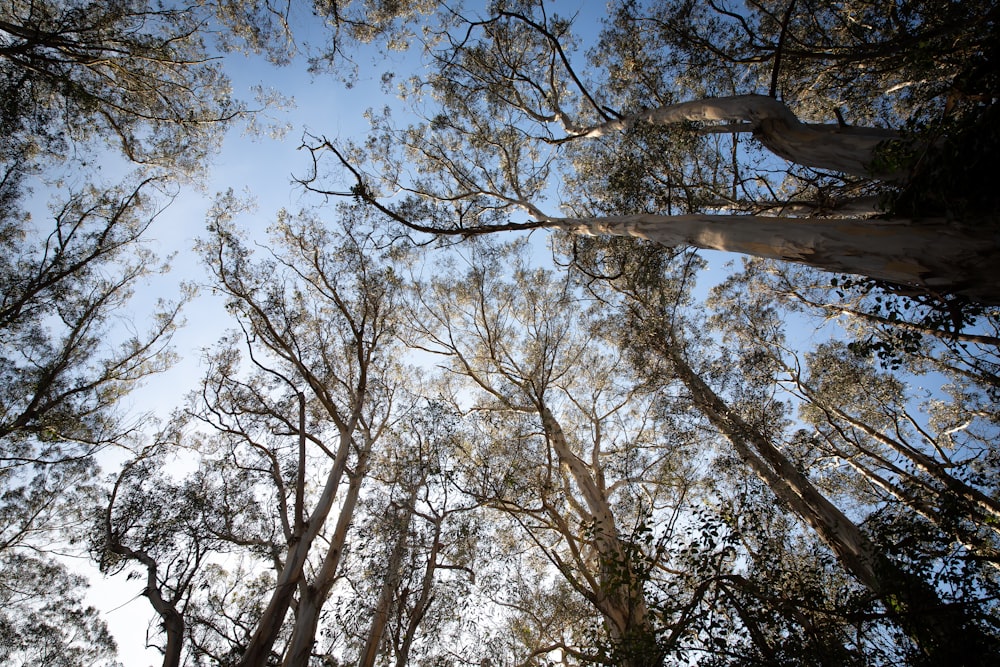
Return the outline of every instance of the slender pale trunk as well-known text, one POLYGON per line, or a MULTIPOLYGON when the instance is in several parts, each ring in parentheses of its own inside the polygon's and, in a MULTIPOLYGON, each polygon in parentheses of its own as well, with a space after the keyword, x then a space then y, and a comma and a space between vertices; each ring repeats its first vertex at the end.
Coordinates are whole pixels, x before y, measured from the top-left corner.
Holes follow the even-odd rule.
POLYGON ((659 664, 654 636, 649 621, 647 607, 642 589, 642 582, 634 575, 633 567, 619 538, 613 511, 604 492, 595 481, 591 470, 571 449, 560 425, 543 402, 539 408, 544 430, 556 454, 560 464, 567 467, 583 497, 594 523, 595 544, 601 561, 600 579, 603 590, 598 591, 598 606, 605 619, 611 636, 625 652, 634 656, 628 665, 648 664, 641 659, 646 658, 649 664, 659 664))
POLYGON ((861 176, 871 176, 870 165, 876 148, 884 141, 898 137, 898 133, 885 128, 855 127, 838 124, 802 123, 785 104, 773 98, 760 95, 744 95, 718 98, 709 98, 664 106, 634 114, 589 128, 566 127, 572 137, 593 138, 621 132, 637 124, 671 125, 685 122, 730 123, 726 125, 710 125, 704 129, 709 132, 750 132, 776 155, 800 165, 861 176))
POLYGON ((406 549, 410 526, 415 508, 416 500, 420 484, 414 484, 402 513, 395 525, 395 541, 389 557, 386 573, 364 647, 357 667, 372 667, 375 662, 392 606, 394 595, 398 589, 401 576, 401 565, 406 549))
POLYGON ((880 584, 876 572, 874 548, 853 522, 819 492, 809 480, 775 446, 741 418, 693 371, 676 348, 669 346, 667 350, 677 374, 709 421, 725 435, 741 457, 781 500, 787 504, 816 531, 819 536, 834 552, 849 571, 871 590, 880 590, 880 584))
POLYGON ((411 647, 418 627, 431 604, 434 579, 437 567, 437 557, 443 546, 441 539, 442 524, 444 520, 444 514, 437 517, 434 523, 433 543, 425 567, 421 583, 420 596, 410 611, 409 617, 405 633, 397 650, 396 667, 406 667, 411 647))
MULTIPOLYGON (((279 574, 274 591, 246 650, 237 667, 264 667, 267 663, 274 643, 278 637, 302 575, 305 562, 313 542, 322 528, 331 509, 345 471, 351 442, 351 432, 346 430, 340 433, 340 443, 334 463, 327 477, 324 488, 302 534, 292 539, 284 565, 279 574)), ((297 483, 303 484, 305 480, 300 478, 297 483)))
MULTIPOLYGON (((996 268, 1000 263, 1000 236, 987 224, 969 224, 965 229, 939 221, 898 219, 891 222, 868 219, 777 218, 708 214, 669 216, 646 215, 610 217, 598 219, 548 219, 552 226, 576 233, 624 235, 646 238, 668 246, 686 245, 801 263, 829 272, 855 274, 895 283, 966 296, 976 302, 1000 305, 1000 282, 996 278, 996 268)), ((773 153, 795 164, 859 176, 892 179, 897 175, 872 173, 871 166, 878 145, 899 135, 889 129, 801 122, 783 102, 758 94, 690 101, 649 110, 587 128, 568 126, 566 131, 574 138, 598 137, 620 132, 641 123, 668 125, 692 121, 706 123, 705 132, 751 132, 773 153)))
POLYGON ((307 667, 318 626, 320 613, 334 583, 346 540, 348 530, 352 522, 360 490, 365 474, 370 451, 370 447, 360 455, 354 474, 351 477, 334 532, 330 539, 329 547, 322 564, 313 581, 300 587, 300 597, 296 607, 295 622, 286 656, 282 663, 283 667, 307 667))
POLYGON ((987 228, 966 229, 940 222, 889 221, 861 218, 839 218, 835 219, 703 214, 675 215, 636 214, 595 218, 541 218, 547 226, 576 234, 629 236, 650 240, 666 246, 688 246, 800 263, 828 272, 860 275, 897 284, 915 286, 933 291, 961 294, 975 301, 986 304, 1000 304, 1000 287, 996 267, 1000 265, 1000 234, 987 228))
POLYGON ((933 664, 992 664, 999 647, 994 639, 975 626, 961 608, 944 604, 936 590, 923 579, 904 570, 882 555, 850 519, 824 497, 769 439, 743 420, 690 368, 679 350, 670 342, 664 340, 666 353, 673 363, 673 367, 703 413, 726 437, 737 451, 779 498, 785 501, 830 547, 848 572, 852 574, 884 603, 887 610, 933 664), (967 656, 976 656, 971 662, 967 656))

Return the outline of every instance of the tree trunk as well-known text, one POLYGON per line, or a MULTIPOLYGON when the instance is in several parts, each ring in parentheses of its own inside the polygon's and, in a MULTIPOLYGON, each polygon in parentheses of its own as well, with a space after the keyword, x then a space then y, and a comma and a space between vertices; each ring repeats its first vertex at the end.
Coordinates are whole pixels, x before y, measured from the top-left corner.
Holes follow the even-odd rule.
POLYGON ((445 515, 437 516, 434 524, 433 541, 431 549, 428 555, 421 583, 420 596, 410 611, 405 633, 397 650, 396 667, 405 667, 409 662, 409 655, 416 632, 433 599, 431 594, 437 565, 437 556, 443 546, 441 539, 442 524, 445 515))
POLYGON ((915 286, 933 291, 959 294, 982 304, 1000 305, 1000 285, 996 268, 1000 263, 1000 234, 985 227, 980 230, 964 229, 938 221, 916 222, 907 220, 792 218, 756 216, 698 214, 674 216, 639 214, 596 218, 550 218, 542 220, 547 226, 576 234, 633 236, 669 246, 690 246, 800 263, 828 272, 860 275, 901 285, 915 286))
POLYGON ((405 554, 410 525, 414 513, 417 495, 420 485, 415 483, 412 488, 402 515, 395 526, 396 539, 389 557, 387 568, 380 594, 363 651, 358 663, 358 667, 373 667, 389 616, 394 596, 400 581, 400 571, 402 560, 405 554))
POLYGON ((133 549, 123 544, 113 530, 112 521, 113 509, 122 483, 128 473, 142 458, 138 458, 126 464, 116 481, 104 515, 104 525, 106 548, 111 552, 127 559, 141 563, 146 569, 146 586, 142 593, 148 600, 161 620, 166 639, 162 667, 179 667, 181 663, 184 635, 186 625, 183 615, 177 608, 177 603, 187 586, 179 586, 175 600, 165 600, 161 591, 156 560, 145 551, 133 549))
POLYGON ((705 416, 730 442, 740 456, 771 489, 784 502, 814 529, 819 536, 834 552, 849 571, 871 590, 880 588, 874 562, 875 556, 873 547, 853 522, 819 492, 805 476, 770 442, 731 410, 725 402, 692 370, 675 346, 668 345, 667 353, 679 378, 705 416))
POLYGON ((724 434, 737 451, 779 498, 784 501, 817 532, 820 537, 835 553, 843 566, 884 603, 887 612, 917 645, 930 665, 994 665, 1000 648, 995 640, 975 625, 960 607, 946 605, 932 586, 923 579, 904 570, 882 555, 853 522, 823 496, 769 439, 744 421, 692 370, 675 345, 665 339, 663 352, 669 357, 677 374, 709 421, 724 434))
POLYGON ((802 123, 786 105, 774 98, 760 95, 744 95, 720 98, 709 98, 660 107, 588 128, 566 127, 572 137, 592 138, 623 131, 637 124, 671 125, 686 122, 738 122, 743 124, 720 127, 708 126, 707 131, 751 132, 773 153, 795 164, 860 176, 873 176, 869 168, 877 146, 884 141, 898 137, 896 132, 884 128, 854 127, 837 124, 820 124, 802 123))
MULTIPOLYGON (((280 632, 303 572, 303 567, 313 542, 323 526, 330 511, 346 467, 346 461, 350 448, 351 436, 347 433, 341 433, 338 452, 322 493, 310 516, 305 532, 289 546, 289 553, 277 580, 275 589, 246 650, 237 667, 265 667, 274 644, 280 632)), ((301 478, 299 484, 305 483, 301 478)))
POLYGON ((348 530, 352 522, 360 490, 367 466, 370 450, 363 453, 359 458, 354 475, 351 476, 347 492, 338 517, 338 521, 326 555, 320 568, 312 582, 302 587, 303 591, 296 609, 295 622, 288 649, 282 663, 283 667, 308 667, 322 608, 334 583, 346 540, 348 530))
POLYGON ((610 634, 623 660, 621 664, 633 667, 663 664, 650 623, 642 583, 634 573, 634 566, 620 540, 613 512, 604 492, 594 480, 593 471, 570 448, 561 426, 544 403, 540 403, 539 409, 544 431, 556 454, 560 465, 567 467, 584 499, 593 522, 594 541, 600 562, 599 578, 601 590, 595 592, 599 610, 603 615, 610 634))

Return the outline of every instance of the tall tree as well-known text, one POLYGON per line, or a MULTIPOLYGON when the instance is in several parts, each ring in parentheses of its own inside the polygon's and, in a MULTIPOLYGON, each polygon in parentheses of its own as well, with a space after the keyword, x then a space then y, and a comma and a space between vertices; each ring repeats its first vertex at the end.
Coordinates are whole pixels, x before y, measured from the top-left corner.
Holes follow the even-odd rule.
MULTIPOLYGON (((634 359, 651 374, 666 374, 679 380, 700 412, 730 442, 739 458, 768 486, 778 499, 814 530, 838 558, 844 569, 864 585, 883 605, 886 613, 907 633, 929 665, 946 658, 973 665, 992 660, 998 649, 995 629, 989 621, 988 605, 967 609, 962 605, 948 603, 932 581, 893 558, 812 479, 815 473, 791 455, 798 436, 794 435, 779 447, 783 432, 788 430, 783 403, 774 399, 774 388, 780 364, 747 340, 723 358, 731 371, 713 370, 710 360, 700 372, 692 361, 697 340, 693 327, 666 283, 653 272, 631 272, 611 283, 626 300, 619 313, 630 334, 620 340, 633 349, 634 359), (650 352, 661 356, 666 366, 658 368, 649 361, 650 352), (726 395, 709 385, 713 381, 727 385, 726 395), (965 636, 962 646, 951 641, 954 636, 965 636), (686 338, 679 333, 686 328, 692 332, 686 338)), ((785 345, 777 312, 759 300, 746 309, 732 308, 729 300, 721 321, 726 332, 755 331, 778 350, 785 345)))
POLYGON ((257 462, 241 464, 260 470, 277 504, 273 511, 281 531, 274 563, 279 574, 273 592, 240 663, 263 666, 270 658, 294 601, 295 615, 288 647, 278 652, 287 665, 307 665, 316 633, 320 613, 334 583, 374 446, 393 419, 396 390, 391 352, 396 284, 392 271, 374 256, 373 242, 362 227, 349 222, 343 233, 336 233, 308 214, 297 218, 282 212, 274 229, 276 247, 270 259, 255 261, 234 227, 231 216, 237 207, 231 195, 221 198, 210 216, 210 236, 200 249, 240 325, 253 371, 246 380, 241 378, 239 354, 230 340, 221 348, 203 385, 201 404, 194 413, 233 442, 235 456, 257 462), (319 471, 318 494, 307 493, 313 469, 319 471), (326 522, 336 516, 332 531, 326 522))
MULTIPOLYGON (((860 274, 887 282, 958 294, 989 304, 1000 300, 991 269, 997 258, 996 223, 991 206, 972 207, 952 221, 947 211, 919 210, 879 220, 876 195, 905 176, 906 160, 880 157, 879 146, 897 137, 906 113, 890 115, 891 127, 868 126, 869 108, 844 109, 837 121, 818 124, 800 120, 817 106, 790 96, 780 101, 756 71, 729 57, 731 32, 741 30, 776 62, 790 31, 774 35, 770 8, 755 5, 739 12, 720 9, 714 18, 692 11, 688 2, 614 3, 611 22, 586 68, 575 60, 573 22, 550 14, 541 2, 493 5, 482 18, 442 16, 425 51, 432 73, 403 85, 406 97, 427 94, 432 110, 424 123, 399 130, 375 113, 375 141, 340 149, 324 138, 310 142, 315 166, 302 180, 315 191, 361 197, 389 219, 418 232, 464 236, 516 229, 549 228, 583 234, 636 236, 669 246, 688 245, 803 263, 831 272, 860 274), (723 23, 717 46, 710 36, 697 46, 703 60, 716 47, 721 54, 703 70, 684 71, 670 26, 701 20, 690 32, 710 34, 712 23, 723 23), (545 210, 552 177, 561 175, 572 184, 560 214, 545 210), (333 155, 334 169, 347 169, 348 191, 324 185, 323 154, 333 155), (642 182, 632 207, 608 206, 603 193, 642 182), (619 155, 640 152, 635 171, 622 171, 619 155), (658 153, 649 144, 681 142, 685 150, 658 153), (750 133, 758 143, 739 139, 750 133)), ((916 17, 884 22, 876 42, 900 57, 884 59, 881 46, 869 51, 870 60, 886 67, 878 84, 886 96, 895 84, 904 88, 916 60, 905 48, 916 17)), ((791 3, 778 13, 786 27, 822 19, 821 34, 840 43, 832 50, 847 53, 852 37, 829 12, 811 13, 811 3, 791 3)), ((951 72, 973 70, 979 42, 958 47, 951 72)), ((906 109, 925 121, 931 101, 945 94, 934 87, 906 109)), ((994 29, 994 11, 977 3, 968 10, 994 29)), ((820 54, 809 64, 845 68, 838 59, 820 54)), ((965 18, 949 14, 943 34, 952 34, 965 18)), ((978 118, 988 113, 989 93, 972 114, 978 118)), ((944 38, 924 46, 943 49, 944 38)), ((828 117, 839 103, 830 98, 828 117)))
POLYGON ((13 667, 26 667, 43 664, 55 667, 72 667, 82 665, 110 667, 120 664, 114 661, 116 645, 98 611, 84 604, 81 593, 86 583, 80 575, 71 573, 64 565, 20 553, 7 556, 0 561, 0 604, 0 661, 13 667))
POLYGON ((580 325, 583 314, 571 285, 527 264, 522 256, 514 255, 508 279, 496 257, 484 251, 471 257, 469 271, 435 278, 418 292, 419 307, 414 316, 425 347, 449 357, 449 371, 465 380, 465 387, 455 389, 459 408, 481 415, 479 445, 470 452, 468 491, 492 507, 510 516, 576 594, 582 596, 600 616, 607 638, 590 647, 568 644, 557 634, 546 638, 534 655, 558 650, 588 661, 635 665, 660 665, 668 653, 677 649, 689 628, 684 606, 697 607, 699 592, 681 591, 676 607, 659 598, 662 572, 675 572, 671 549, 663 546, 678 538, 670 528, 698 497, 698 457, 681 430, 672 433, 664 416, 657 414, 655 397, 621 370, 623 360, 580 325), (654 538, 652 526, 663 527, 654 538))
POLYGON ((76 143, 113 143, 133 162, 186 170, 195 169, 217 145, 226 124, 247 110, 230 95, 229 83, 205 46, 202 18, 188 6, 155 5, 145 0, 108 3, 85 0, 28 2, 19 0, 6 4, 0 18, 0 95, 2 99, 0 155, 5 162, 12 155, 60 155, 76 143))
POLYGON ((142 595, 146 597, 156 614, 149 635, 162 636, 162 645, 156 645, 157 640, 147 635, 147 643, 158 647, 163 655, 163 667, 179 667, 183 662, 185 640, 191 631, 188 620, 188 607, 209 584, 209 577, 220 573, 208 566, 216 559, 232 556, 253 543, 252 538, 262 520, 250 486, 226 488, 219 483, 226 477, 214 473, 213 466, 201 462, 193 473, 180 480, 173 479, 169 471, 170 464, 177 464, 176 453, 194 454, 196 450, 188 443, 174 441, 166 432, 160 434, 122 467, 95 524, 91 549, 104 574, 117 574, 124 571, 143 580, 142 595))
MULTIPOLYGON (((998 420, 988 398, 994 388, 989 376, 951 371, 966 362, 974 369, 995 358, 996 343, 987 334, 948 334, 946 330, 912 322, 887 296, 874 296, 876 307, 884 300, 888 318, 869 311, 872 302, 834 308, 824 296, 826 288, 812 284, 808 272, 769 271, 759 263, 752 263, 716 288, 717 305, 726 315, 715 318, 727 335, 767 357, 786 390, 800 402, 800 417, 815 429, 816 447, 848 465, 862 479, 947 532, 980 560, 996 564, 996 534, 992 527, 998 508, 995 486, 988 481, 992 444, 988 435, 998 420), (763 332, 775 327, 759 314, 776 311, 779 303, 789 299, 802 316, 813 318, 835 314, 852 318, 847 324, 856 337, 851 343, 831 341, 803 354, 786 348, 763 332), (913 390, 906 385, 946 381, 958 383, 930 397, 913 390), (883 370, 872 363, 876 351, 882 354, 883 370), (925 364, 925 354, 939 363, 925 364)), ((987 325, 994 317, 988 311, 980 319, 987 325)))
MULTIPOLYGON (((126 325, 120 312, 146 277, 159 269, 139 237, 160 212, 155 202, 157 183, 149 180, 103 191, 93 186, 68 194, 65 202, 53 210, 52 232, 39 235, 18 209, 3 211, 0 268, 0 485, 3 490, 0 502, 0 563, 13 568, 27 554, 58 576, 69 606, 76 594, 67 589, 81 579, 61 575, 60 565, 43 561, 54 552, 63 552, 82 536, 88 508, 98 501, 96 454, 119 443, 138 426, 123 415, 117 403, 134 385, 170 364, 167 348, 178 318, 179 303, 160 305, 146 331, 126 325)), ((95 651, 104 652, 108 643, 97 634, 80 633, 80 641, 92 637, 95 651)), ((15 594, 8 603, 13 611, 24 601, 24 614, 30 614, 30 599, 15 594)))

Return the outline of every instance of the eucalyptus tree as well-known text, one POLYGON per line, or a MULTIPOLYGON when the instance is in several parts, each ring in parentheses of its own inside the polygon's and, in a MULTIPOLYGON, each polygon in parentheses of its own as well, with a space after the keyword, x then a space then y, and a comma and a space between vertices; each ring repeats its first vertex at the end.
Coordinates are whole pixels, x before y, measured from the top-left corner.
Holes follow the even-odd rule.
POLYGON ((84 604, 81 592, 87 583, 81 575, 70 572, 63 564, 24 553, 7 554, 0 565, 0 661, 12 667, 26 667, 43 664, 55 667, 76 667, 80 665, 92 665, 96 667, 114 667, 121 664, 114 660, 117 646, 98 610, 84 604))
POLYGON ((475 635, 462 611, 478 577, 478 543, 485 518, 475 501, 454 486, 455 453, 461 438, 453 412, 439 399, 423 398, 434 393, 417 384, 410 388, 416 402, 395 425, 371 463, 370 486, 361 502, 356 531, 363 539, 355 540, 344 561, 344 584, 332 596, 329 613, 337 622, 325 624, 327 640, 317 646, 317 653, 349 659, 359 665, 389 664, 404 665, 461 655, 471 660, 478 653, 464 649, 470 635, 475 635))
POLYGON ((464 472, 466 491, 504 515, 530 539, 538 559, 554 569, 568 587, 560 595, 581 596, 590 606, 588 616, 577 620, 581 628, 599 619, 602 637, 587 639, 558 624, 549 626, 550 636, 539 635, 531 660, 558 651, 576 661, 642 665, 659 664, 668 656, 685 648, 702 594, 684 584, 672 588, 671 577, 680 577, 679 552, 698 552, 684 537, 690 508, 700 496, 698 440, 659 411, 662 405, 623 369, 623 358, 586 330, 586 311, 571 284, 527 263, 523 255, 513 254, 508 277, 499 258, 510 251, 493 249, 475 253, 464 266, 436 276, 417 288, 413 317, 419 337, 413 342, 447 358, 447 369, 455 378, 456 407, 468 412, 479 434, 471 443, 464 472))
POLYGON ((6 4, 0 15, 0 94, 4 102, 0 116, 2 159, 7 163, 12 155, 48 158, 65 154, 79 144, 114 144, 131 162, 185 170, 197 168, 216 147, 225 126, 248 110, 232 97, 228 81, 206 44, 205 16, 184 5, 133 0, 111 3, 76 0, 65 2, 15 0, 6 4))
MULTIPOLYGON (((719 301, 717 323, 733 345, 710 355, 714 343, 697 332, 703 327, 672 291, 677 280, 665 271, 653 248, 651 267, 643 271, 619 271, 610 279, 590 280, 595 294, 617 306, 614 317, 628 335, 617 337, 631 351, 635 362, 651 378, 666 377, 678 380, 699 412, 730 444, 739 460, 765 483, 778 500, 814 531, 836 557, 842 567, 878 601, 887 617, 908 636, 898 650, 905 651, 911 640, 918 650, 911 659, 933 663, 946 658, 968 664, 985 664, 994 659, 998 646, 988 597, 970 606, 951 604, 950 592, 939 590, 937 581, 922 567, 887 548, 852 515, 860 512, 862 519, 875 520, 879 505, 848 503, 841 494, 823 487, 824 472, 802 448, 811 440, 788 420, 788 398, 775 390, 783 369, 781 358, 767 350, 787 350, 779 311, 765 300, 748 297, 740 307, 741 289, 719 290, 731 298, 719 301), (960 644, 952 640, 957 636, 965 637, 960 644)), ((866 408, 860 395, 865 389, 853 384, 860 400, 856 404, 844 395, 843 385, 820 410, 856 409, 878 412, 878 402, 866 408)), ((990 588, 990 577, 976 579, 990 588)), ((829 374, 837 367, 831 364, 821 373, 829 374)), ((893 437, 905 439, 906 433, 896 431, 893 437)))
MULTIPOLYGON (((170 364, 168 346, 185 293, 175 302, 151 306, 147 323, 129 323, 126 313, 134 306, 131 298, 147 277, 164 269, 142 239, 174 192, 174 180, 199 170, 231 121, 246 112, 205 47, 203 24, 183 7, 166 8, 146 2, 14 2, 0 8, 0 432, 0 477, 3 523, 0 556, 6 570, 31 551, 39 572, 50 572, 66 602, 48 608, 70 633, 69 613, 81 623, 92 621, 69 588, 82 580, 66 575, 45 553, 78 549, 87 510, 98 500, 94 454, 126 440, 140 422, 126 419, 118 403, 134 385, 170 364), (138 171, 114 186, 97 176, 102 166, 120 159, 138 171)), ((95 656, 106 652, 109 640, 79 626, 79 641, 92 637, 95 656)), ((64 658, 38 658, 38 662, 88 660, 79 645, 64 647, 64 658)), ((24 618, 36 615, 29 599, 15 594, 8 601, 13 614, 24 601, 24 618)), ((61 633, 52 631, 38 647, 56 647, 61 633)))
POLYGON ((122 415, 117 402, 139 382, 169 365, 171 358, 167 350, 181 303, 160 303, 147 327, 129 326, 121 313, 146 278, 160 269, 140 237, 160 212, 153 194, 159 183, 149 180, 105 190, 90 186, 69 194, 63 203, 52 210, 52 231, 41 235, 30 228, 28 215, 16 209, 5 211, 0 238, 0 453, 0 517, 0 561, 15 557, 17 552, 59 552, 58 545, 78 540, 85 531, 88 510, 98 498, 96 454, 120 443, 138 425, 122 415))
MULTIPOLYGON (((611 3, 609 22, 586 62, 575 53, 592 17, 576 33, 573 19, 552 15, 542 2, 498 3, 463 17, 444 9, 426 26, 426 68, 400 87, 426 121, 398 130, 387 116, 374 112, 374 138, 360 146, 340 145, 321 137, 309 142, 314 167, 301 180, 317 192, 359 197, 408 231, 466 236, 507 230, 545 228, 581 234, 636 236, 670 246, 687 245, 786 260, 994 303, 1000 298, 991 271, 997 256, 995 220, 988 205, 946 221, 947 211, 918 210, 894 215, 891 223, 878 217, 877 195, 893 188, 909 167, 902 147, 883 154, 882 145, 897 138, 905 120, 925 121, 944 105, 947 78, 975 69, 981 40, 957 41, 953 66, 919 71, 933 83, 921 86, 909 80, 924 54, 932 59, 959 27, 977 16, 992 31, 995 18, 987 3, 973 3, 936 21, 931 2, 880 23, 875 34, 863 37, 846 28, 836 12, 813 11, 812 2, 788 3, 779 10, 764 2, 729 10, 724 4, 710 9, 662 0, 611 3), (878 74, 862 79, 880 96, 874 107, 899 107, 893 114, 874 115, 869 104, 837 109, 842 93, 825 82, 844 80, 848 72, 878 64, 878 74), (807 72, 827 69, 822 99, 805 94, 807 72), (607 196, 619 187, 632 191, 633 207, 618 206, 607 196), (557 176, 567 182, 561 201, 551 203, 557 176), (814 45, 790 56, 783 50, 804 43, 814 45), (631 171, 621 155, 635 155, 631 171), (818 37, 803 34, 817 22, 818 37), (933 38, 919 50, 923 33, 933 38), (741 53, 745 41, 757 51, 741 53), (851 49, 869 38, 869 48, 851 49)), ((864 23, 879 8, 858 2, 857 19, 864 23)), ((991 103, 989 92, 971 104, 978 118, 991 103)), ((984 154, 967 155, 972 164, 984 164, 984 154)))
POLYGON ((322 608, 337 578, 349 531, 376 445, 396 418, 397 373, 392 335, 397 323, 396 300, 397 282, 389 265, 375 255, 374 241, 361 225, 348 220, 340 234, 310 215, 281 214, 273 229, 273 247, 268 258, 254 259, 251 248, 239 236, 231 217, 238 207, 231 195, 222 197, 210 215, 209 236, 199 248, 241 329, 239 334, 221 342, 191 413, 219 432, 227 456, 236 467, 252 472, 261 494, 270 499, 269 513, 274 524, 271 556, 277 575, 273 591, 239 664, 260 666, 275 658, 287 665, 307 665, 315 637, 322 608), (283 649, 274 645, 284 630, 291 632, 283 649), (294 606, 295 620, 285 625, 286 614, 294 606), (237 345, 247 347, 246 361, 242 362, 237 345))
MULTIPOLYGON (((874 489, 913 510, 961 543, 978 560, 996 565, 995 524, 999 503, 991 469, 997 421, 990 375, 974 372, 989 367, 996 355, 996 340, 987 333, 963 333, 935 327, 917 312, 899 312, 896 303, 876 294, 849 306, 834 306, 826 294, 832 287, 817 285, 807 271, 791 271, 752 263, 717 288, 716 298, 727 315, 717 319, 731 337, 769 357, 785 389, 800 403, 800 417, 813 428, 814 446, 845 465, 874 489), (834 315, 848 318, 843 329, 855 340, 826 342, 809 351, 797 352, 771 342, 761 332, 760 312, 773 311, 783 303, 793 307, 799 315, 814 321, 834 315), (913 391, 917 383, 937 390, 913 391), (877 314, 884 299, 887 316, 877 314), (881 354, 882 370, 875 362, 876 352, 881 354)), ((996 316, 987 309, 974 324, 989 326, 996 316)))
POLYGON ((146 181, 103 190, 91 186, 69 194, 52 209, 52 231, 40 234, 30 227, 28 216, 13 205, 0 221, 0 526, 0 567, 10 573, 26 568, 51 578, 51 589, 32 596, 24 592, 39 585, 29 575, 5 577, 12 589, 3 604, 13 618, 4 659, 13 664, 78 664, 87 660, 110 660, 114 649, 98 611, 80 603, 85 579, 68 573, 55 559, 55 554, 77 551, 86 531, 89 510, 99 501, 97 453, 121 443, 139 425, 124 416, 118 402, 141 380, 165 368, 172 361, 167 349, 177 322, 180 303, 160 303, 147 326, 129 326, 122 313, 147 277, 161 269, 140 238, 160 210, 152 199, 158 183, 146 181))
POLYGON ((164 667, 179 667, 182 663, 185 638, 189 630, 186 618, 188 603, 206 584, 206 567, 214 557, 233 549, 219 529, 220 521, 245 524, 247 533, 252 524, 254 504, 244 497, 239 504, 219 502, 223 494, 215 486, 210 476, 201 470, 177 482, 163 469, 170 456, 162 441, 147 447, 125 464, 117 477, 94 529, 92 549, 102 571, 110 575, 126 571, 143 579, 142 595, 148 599, 156 614, 151 626, 155 635, 163 634, 162 651, 164 667))

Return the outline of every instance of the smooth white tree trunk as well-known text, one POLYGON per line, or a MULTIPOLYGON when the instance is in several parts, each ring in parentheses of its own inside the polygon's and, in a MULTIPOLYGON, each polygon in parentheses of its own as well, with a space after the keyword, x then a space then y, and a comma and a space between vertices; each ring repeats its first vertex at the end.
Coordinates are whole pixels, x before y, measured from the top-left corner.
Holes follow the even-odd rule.
MULTIPOLYGON (((332 507, 344 473, 351 440, 350 432, 342 432, 336 459, 327 477, 324 488, 308 520, 306 531, 292 540, 283 566, 278 576, 274 591, 246 650, 237 667, 263 667, 267 664, 272 647, 280 632, 297 587, 302 577, 305 563, 313 543, 321 530, 332 507)), ((304 480, 300 479, 298 483, 303 484, 304 480)))
POLYGON ((885 128, 855 127, 838 124, 814 124, 801 122, 785 104, 771 97, 760 95, 743 95, 719 98, 708 98, 659 107, 587 128, 566 126, 568 133, 573 137, 594 138, 623 131, 637 124, 671 125, 684 122, 731 123, 723 126, 709 126, 706 131, 751 132, 774 154, 799 165, 861 176, 873 176, 870 166, 876 147, 886 140, 898 137, 896 132, 885 128))
POLYGON ((547 226, 577 234, 630 236, 649 240, 668 246, 690 246, 800 263, 828 272, 860 275, 905 286, 913 286, 933 291, 959 294, 979 303, 1000 305, 1000 235, 995 231, 955 226, 938 221, 886 220, 859 218, 828 219, 715 214, 664 215, 639 214, 594 218, 543 218, 547 226))
POLYGON ((634 639, 639 635, 652 636, 652 629, 649 624, 648 611, 641 583, 632 576, 622 576, 622 570, 631 575, 633 566, 620 540, 613 510, 606 494, 595 481, 592 469, 573 452, 560 425, 546 405, 542 404, 539 409, 544 431, 553 447, 560 464, 568 469, 582 496, 593 521, 593 530, 596 549, 602 562, 602 570, 600 574, 601 590, 595 591, 600 610, 605 617, 612 638, 619 641, 634 639), (609 579, 603 569, 605 565, 611 566, 617 573, 609 579))
POLYGON ((288 649, 282 663, 283 667, 307 667, 315 640, 322 608, 335 582, 350 526, 353 520, 361 486, 367 469, 367 464, 371 448, 361 453, 353 475, 350 475, 350 481, 338 517, 337 523, 322 563, 311 582, 299 582, 300 597, 296 606, 295 621, 288 649))

